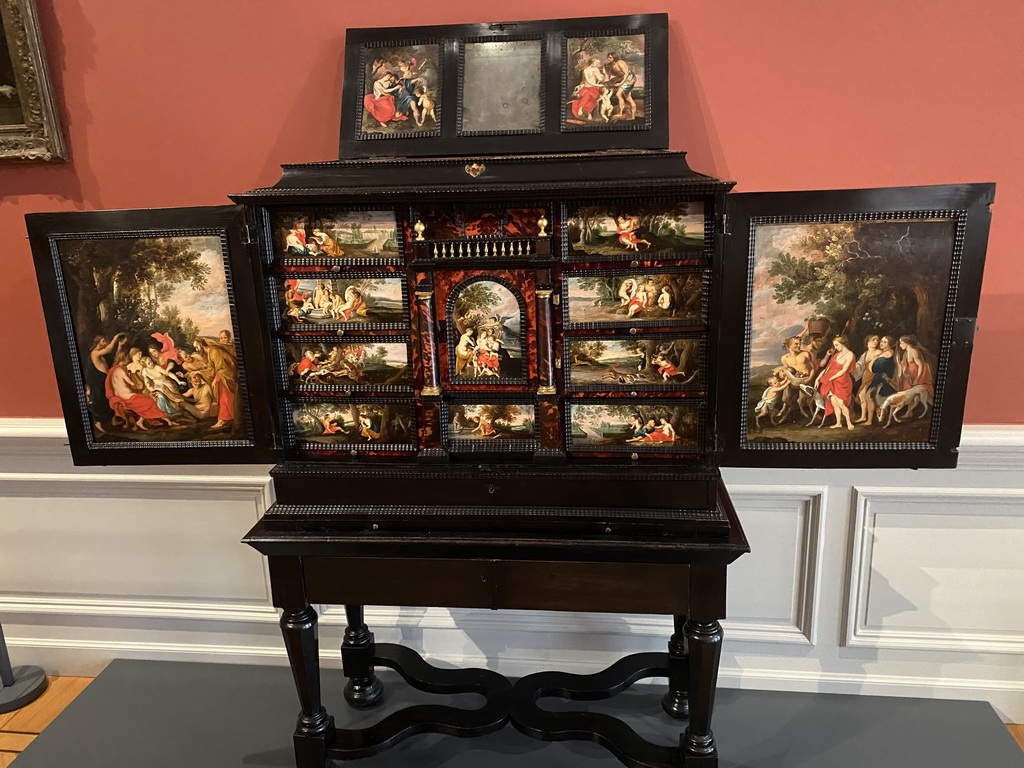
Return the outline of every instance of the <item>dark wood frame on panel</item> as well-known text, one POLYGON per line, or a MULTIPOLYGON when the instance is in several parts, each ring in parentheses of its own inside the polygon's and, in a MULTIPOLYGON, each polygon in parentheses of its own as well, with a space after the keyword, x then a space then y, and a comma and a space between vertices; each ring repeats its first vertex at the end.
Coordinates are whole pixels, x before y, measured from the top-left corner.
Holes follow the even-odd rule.
POLYGON ((296 452, 304 454, 314 453, 316 454, 354 457, 368 455, 415 454, 419 449, 419 440, 416 402, 413 397, 377 396, 368 393, 365 397, 357 395, 346 397, 304 395, 289 398, 283 403, 284 419, 284 437, 287 444, 294 446, 296 452), (392 405, 408 407, 410 415, 410 441, 406 443, 321 443, 303 440, 297 436, 294 423, 294 410, 296 406, 328 403, 336 406, 340 409, 365 405, 392 405))
POLYGON ((707 424, 707 404, 703 398, 676 398, 668 399, 664 397, 639 399, 625 398, 612 399, 607 398, 579 397, 565 400, 564 426, 565 430, 565 449, 567 453, 578 456, 582 455, 605 456, 628 454, 633 461, 662 458, 666 455, 691 456, 696 462, 706 455, 709 442, 707 424), (693 447, 676 447, 669 443, 644 443, 655 448, 646 448, 638 444, 617 444, 580 447, 575 444, 572 433, 572 409, 579 406, 620 406, 624 407, 659 406, 672 406, 688 408, 696 411, 698 421, 696 443, 693 447))
POLYGON ((264 258, 266 263, 285 268, 304 268, 331 269, 339 267, 372 268, 382 266, 404 266, 406 262, 405 242, 400 211, 393 206, 382 204, 376 205, 319 206, 313 205, 273 211, 267 208, 258 209, 261 223, 267 234, 264 258), (274 250, 275 241, 274 222, 275 214, 281 216, 287 214, 300 215, 312 221, 334 211, 343 212, 389 212, 394 216, 398 249, 398 256, 353 257, 339 256, 341 257, 289 255, 274 250))
POLYGON ((729 228, 727 236, 722 289, 727 296, 746 296, 746 312, 723 315, 719 332, 721 349, 735 351, 720 355, 717 417, 722 448, 720 458, 722 465, 753 466, 834 467, 955 467, 982 277, 994 184, 966 184, 946 186, 779 193, 751 193, 727 196, 729 228), (948 294, 944 309, 943 346, 939 351, 930 439, 925 443, 875 442, 853 443, 760 443, 746 440, 748 372, 747 359, 754 235, 757 225, 885 220, 911 220, 951 217, 957 221, 948 294))
POLYGON ((625 263, 636 262, 648 264, 709 261, 715 250, 715 240, 716 224, 713 197, 701 196, 690 199, 646 197, 614 199, 578 200, 562 204, 559 230, 561 235, 561 257, 563 261, 574 263, 621 262, 625 263), (642 251, 612 255, 596 254, 574 251, 569 235, 570 220, 574 211, 584 207, 605 207, 654 206, 660 203, 667 205, 697 202, 703 203, 703 229, 704 241, 701 247, 690 250, 661 253, 642 251))
POLYGON ((275 391, 271 369, 260 361, 266 360, 269 340, 253 279, 250 245, 246 238, 244 209, 235 205, 218 207, 119 211, 28 214, 26 220, 38 277, 64 414, 77 414, 65 419, 73 458, 76 464, 148 464, 270 462, 279 456, 277 436, 280 432, 275 416, 275 391), (181 236, 216 236, 222 243, 230 304, 238 353, 239 400, 245 407, 245 439, 226 441, 149 442, 95 443, 86 402, 81 357, 77 347, 64 278, 57 249, 61 240, 181 236))
POLYGON ((540 448, 540 422, 539 404, 532 397, 507 393, 497 393, 480 392, 476 393, 461 393, 445 398, 441 406, 442 443, 447 451, 452 454, 531 454, 540 448), (534 437, 503 441, 499 439, 464 439, 452 434, 450 414, 452 407, 462 405, 491 405, 489 404, 527 406, 533 408, 534 437))
POLYGON ((275 360, 278 371, 278 383, 288 396, 330 394, 341 396, 365 393, 412 394, 415 387, 412 345, 412 341, 409 335, 384 336, 338 335, 304 335, 300 333, 287 334, 279 333, 273 341, 275 360), (285 350, 285 345, 298 345, 315 344, 337 344, 341 345, 356 344, 375 345, 396 344, 405 346, 409 384, 361 384, 357 382, 344 383, 334 386, 326 384, 304 385, 299 388, 293 387, 285 350))
POLYGON ((431 156, 604 150, 609 149, 660 149, 668 146, 667 14, 642 14, 621 16, 416 27, 348 29, 346 35, 341 124, 340 157, 355 158, 384 155, 431 156), (470 135, 459 133, 462 103, 460 62, 462 42, 541 37, 542 41, 541 131, 475 132, 470 135), (619 32, 645 34, 645 119, 642 125, 623 127, 598 126, 567 130, 564 125, 565 46, 570 32, 573 36, 611 34, 619 32), (436 40, 441 46, 439 69, 442 78, 439 135, 429 132, 421 135, 401 134, 378 136, 361 132, 365 73, 363 52, 366 48, 431 43, 436 40))
POLYGON ((709 382, 707 338, 705 334, 688 331, 673 333, 638 333, 634 336, 626 331, 604 331, 575 332, 563 337, 562 367, 565 393, 584 394, 590 396, 637 395, 641 393, 652 395, 662 392, 702 392, 707 389, 709 382), (572 381, 573 358, 571 348, 572 342, 598 341, 633 342, 695 340, 700 345, 696 357, 699 367, 689 380, 678 382, 651 383, 647 382, 612 382, 607 385, 594 383, 588 384, 577 384, 572 381))
POLYGON ((458 107, 456 117, 456 134, 461 137, 482 136, 511 136, 545 133, 546 115, 546 81, 544 65, 548 59, 546 50, 547 42, 546 36, 539 33, 532 34, 511 34, 507 36, 489 36, 460 38, 458 44, 458 107), (464 97, 466 44, 494 42, 517 42, 530 40, 540 41, 540 79, 538 97, 539 127, 535 129, 485 130, 466 131, 463 127, 463 116, 465 109, 464 97))
POLYGON ((299 270, 286 272, 277 270, 267 274, 265 278, 268 304, 276 307, 277 318, 272 328, 279 333, 320 332, 331 334, 350 334, 357 335, 368 332, 395 331, 409 332, 411 328, 409 290, 407 275, 404 269, 400 271, 394 267, 373 270, 348 268, 336 270, 320 271, 299 270), (357 322, 293 323, 287 322, 281 309, 283 296, 281 288, 285 280, 338 280, 347 278, 362 279, 376 278, 398 280, 401 288, 402 320, 383 322, 357 322))
POLYGON ((637 267, 617 267, 605 269, 580 269, 563 272, 561 279, 562 327, 567 331, 626 330, 630 333, 644 331, 667 330, 688 331, 706 329, 711 309, 712 274, 710 268, 698 266, 662 266, 656 262, 649 265, 642 261, 637 267), (608 276, 626 278, 639 273, 700 275, 702 303, 700 316, 692 320, 656 318, 650 319, 624 317, 621 321, 571 321, 570 314, 569 278, 608 276))

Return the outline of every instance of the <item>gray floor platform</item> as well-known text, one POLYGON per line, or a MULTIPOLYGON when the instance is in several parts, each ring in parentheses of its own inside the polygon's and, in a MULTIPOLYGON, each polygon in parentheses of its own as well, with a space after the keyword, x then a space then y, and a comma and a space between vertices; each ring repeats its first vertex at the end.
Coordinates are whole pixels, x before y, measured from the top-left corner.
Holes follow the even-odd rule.
MULTIPOLYGON (((17 768, 225 768, 292 768, 291 734, 299 707, 287 667, 273 667, 119 660, 112 663, 16 760, 17 768)), ((719 690, 713 729, 721 752, 721 768, 970 768, 1024 768, 1024 756, 988 703, 822 694, 719 690)), ((613 767, 621 764, 600 746, 582 742, 549 744, 530 739, 509 728, 485 738, 463 740, 430 734, 414 736, 383 755, 353 763, 360 768, 538 768, 613 767)), ((638 685, 611 701, 590 703, 547 700, 551 709, 592 709, 619 714, 649 740, 671 745, 678 743, 679 726, 660 713, 660 686, 638 685)), ((387 687, 385 704, 371 713, 355 713, 342 703, 344 679, 338 670, 324 671, 324 701, 340 727, 361 727, 396 707, 415 702, 448 703, 475 708, 482 698, 471 693, 454 697, 432 696, 412 690, 393 674, 381 674, 387 687)))

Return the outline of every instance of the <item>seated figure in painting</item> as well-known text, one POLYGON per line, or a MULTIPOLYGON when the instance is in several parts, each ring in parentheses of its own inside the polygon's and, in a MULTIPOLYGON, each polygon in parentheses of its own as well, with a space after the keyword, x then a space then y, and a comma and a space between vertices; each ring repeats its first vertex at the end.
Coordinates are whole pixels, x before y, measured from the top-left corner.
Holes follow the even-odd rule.
POLYGON ((350 285, 345 289, 343 302, 337 303, 337 297, 335 300, 336 303, 333 312, 335 318, 344 321, 348 321, 352 319, 354 314, 360 317, 365 317, 368 313, 369 309, 368 304, 360 290, 354 286, 350 285))
POLYGON ((114 421, 124 427, 134 430, 147 430, 146 420, 160 422, 169 427, 174 427, 173 422, 157 405, 154 399, 142 393, 133 375, 127 368, 129 357, 122 349, 124 341, 121 341, 113 366, 109 369, 105 383, 105 392, 110 406, 115 415, 114 421))
POLYGON ((326 256, 335 257, 339 257, 344 255, 344 250, 338 246, 334 239, 327 235, 325 231, 319 228, 313 228, 313 239, 317 244, 322 254, 326 256))

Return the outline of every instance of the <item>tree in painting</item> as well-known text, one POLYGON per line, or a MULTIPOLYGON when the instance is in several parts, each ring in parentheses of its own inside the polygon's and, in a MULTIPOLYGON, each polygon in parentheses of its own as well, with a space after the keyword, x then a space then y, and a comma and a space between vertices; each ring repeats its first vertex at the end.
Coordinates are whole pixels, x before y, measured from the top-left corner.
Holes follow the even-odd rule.
POLYGON ((238 435, 238 364, 221 245, 217 237, 153 237, 145 238, 71 239, 59 242, 59 255, 82 366, 94 437, 97 441, 221 439, 238 435))
POLYGON ((518 378, 523 375, 521 332, 522 321, 520 304, 512 291, 500 283, 490 280, 480 280, 465 285, 457 290, 452 306, 451 329, 452 364, 455 377, 467 379, 518 378))
POLYGON ((500 404, 479 404, 452 404, 449 413, 449 427, 451 435, 457 439, 488 440, 533 439, 535 433, 534 406, 504 403, 500 404))
POLYGON ((573 210, 567 222, 570 254, 581 256, 626 256, 642 253, 669 253, 702 249, 704 245, 704 228, 703 205, 701 202, 631 206, 581 206, 573 210))
POLYGON ((439 124, 441 83, 438 68, 439 47, 435 44, 426 44, 388 48, 366 48, 363 53, 365 73, 362 124, 362 130, 367 133, 407 133, 426 129, 437 130, 439 124))
POLYGON ((822 442, 889 441, 927 441, 930 431, 929 413, 935 396, 934 372, 941 343, 943 312, 948 291, 956 224, 950 219, 762 225, 755 234, 754 292, 750 333, 749 403, 750 439, 822 442))
POLYGON ((289 342, 285 344, 285 349, 290 386, 295 389, 322 389, 334 386, 343 389, 398 385, 410 386, 412 382, 408 359, 408 350, 405 343, 338 343, 310 340, 302 343, 289 342))
POLYGON ((701 276, 697 273, 661 273, 628 275, 601 273, 566 278, 569 323, 627 323, 665 321, 696 321, 703 315, 703 288, 701 276))
POLYGON ((700 431, 700 415, 698 409, 688 405, 637 402, 626 405, 605 405, 571 404, 572 443, 574 447, 617 446, 630 446, 638 449, 696 447, 700 431))
POLYGON ((645 113, 644 84, 645 73, 644 58, 644 35, 626 35, 577 38, 570 38, 566 41, 569 72, 565 100, 566 124, 573 126, 604 125, 608 126, 629 125, 643 118, 645 113))
POLYGON ((395 277, 345 277, 316 279, 306 278, 290 278, 282 281, 280 296, 283 322, 293 324, 320 324, 401 323, 406 321, 402 290, 402 279, 395 277))
POLYGON ((405 405, 384 403, 305 403, 294 406, 293 419, 297 439, 330 444, 363 444, 369 446, 377 444, 391 444, 408 445, 412 443, 415 423, 411 408, 405 405))
POLYGON ((700 375, 699 342, 696 338, 652 338, 610 339, 572 339, 568 342, 570 381, 573 386, 588 385, 610 390, 644 386, 686 385, 695 383, 700 375))

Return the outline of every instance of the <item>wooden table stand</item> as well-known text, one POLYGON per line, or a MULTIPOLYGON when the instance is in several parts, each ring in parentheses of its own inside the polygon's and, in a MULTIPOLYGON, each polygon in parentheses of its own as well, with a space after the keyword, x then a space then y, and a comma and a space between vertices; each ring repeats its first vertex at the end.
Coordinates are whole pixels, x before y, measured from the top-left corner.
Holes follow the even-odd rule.
POLYGON ((274 604, 283 610, 281 625, 301 707, 294 738, 297 768, 325 768, 334 760, 352 760, 376 755, 415 733, 440 733, 462 737, 481 736, 511 724, 526 735, 546 741, 589 740, 603 745, 630 768, 714 767, 719 758, 711 727, 725 613, 727 565, 749 548, 723 488, 718 502, 731 527, 726 539, 644 541, 609 538, 602 541, 470 535, 430 541, 430 557, 421 556, 422 538, 399 535, 340 532, 318 520, 319 533, 275 517, 273 508, 244 540, 268 555, 274 604), (652 614, 673 615, 674 629, 666 652, 629 654, 597 674, 581 675, 547 671, 525 676, 513 684, 502 675, 486 669, 441 669, 428 664, 412 648, 376 642, 364 619, 364 605, 381 605, 652 614), (312 604, 344 604, 347 624, 341 651, 346 701, 355 708, 374 707, 385 693, 374 667, 391 667, 416 689, 441 694, 472 692, 485 696, 485 705, 475 710, 435 705, 410 706, 390 714, 365 730, 338 729, 321 702, 317 615, 312 604), (554 696, 582 701, 609 698, 644 678, 666 678, 668 689, 661 703, 668 716, 688 722, 677 748, 648 743, 618 718, 595 712, 549 712, 537 706, 538 699, 554 696))

